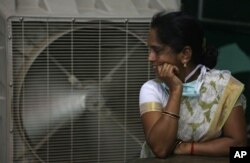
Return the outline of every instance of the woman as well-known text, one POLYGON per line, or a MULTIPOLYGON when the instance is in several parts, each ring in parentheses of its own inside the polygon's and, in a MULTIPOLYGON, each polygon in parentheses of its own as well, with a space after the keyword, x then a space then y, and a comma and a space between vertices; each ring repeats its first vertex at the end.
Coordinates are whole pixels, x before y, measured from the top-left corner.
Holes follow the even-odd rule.
POLYGON ((244 85, 233 77, 229 71, 222 71, 213 69, 216 64, 217 56, 217 50, 206 46, 203 29, 197 20, 181 12, 171 12, 173 13, 159 12, 152 19, 148 40, 149 52, 148 60, 152 63, 153 69, 155 70, 157 78, 146 82, 141 88, 140 93, 140 110, 146 141, 143 145, 141 153, 141 157, 155 157, 164 158, 172 154, 184 154, 214 156, 225 156, 229 154, 229 150, 231 146, 246 146, 246 125, 244 111, 246 104, 245 98, 242 94, 244 85))

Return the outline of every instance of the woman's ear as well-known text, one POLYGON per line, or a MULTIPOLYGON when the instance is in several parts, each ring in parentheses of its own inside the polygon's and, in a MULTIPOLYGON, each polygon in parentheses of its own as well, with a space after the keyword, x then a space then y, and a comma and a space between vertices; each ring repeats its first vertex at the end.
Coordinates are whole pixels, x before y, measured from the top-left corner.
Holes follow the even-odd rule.
POLYGON ((190 46, 185 46, 182 51, 181 57, 181 61, 185 68, 187 66, 191 59, 192 55, 192 50, 190 46))

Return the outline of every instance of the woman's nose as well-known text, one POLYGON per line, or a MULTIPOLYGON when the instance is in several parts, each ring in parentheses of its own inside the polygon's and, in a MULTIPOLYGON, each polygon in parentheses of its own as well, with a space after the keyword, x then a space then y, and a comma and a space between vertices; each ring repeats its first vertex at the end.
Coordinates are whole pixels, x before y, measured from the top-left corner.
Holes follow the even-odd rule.
POLYGON ((155 53, 151 50, 150 49, 148 56, 148 61, 155 61, 156 57, 155 53))

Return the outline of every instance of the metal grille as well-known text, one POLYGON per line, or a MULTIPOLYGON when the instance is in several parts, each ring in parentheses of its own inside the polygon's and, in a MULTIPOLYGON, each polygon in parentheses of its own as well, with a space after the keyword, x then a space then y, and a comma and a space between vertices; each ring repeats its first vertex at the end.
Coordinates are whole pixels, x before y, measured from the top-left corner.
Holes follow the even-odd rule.
POLYGON ((85 20, 79 19, 74 20, 68 19, 64 20, 42 19, 31 20, 31 18, 19 19, 13 18, 10 22, 12 35, 11 44, 13 72, 13 93, 12 112, 14 133, 13 138, 13 162, 20 162, 89 162, 109 162, 126 162, 131 159, 139 156, 141 145, 144 140, 143 132, 139 114, 138 98, 140 86, 151 77, 152 72, 147 61, 147 48, 145 43, 149 26, 149 21, 136 19, 85 20))

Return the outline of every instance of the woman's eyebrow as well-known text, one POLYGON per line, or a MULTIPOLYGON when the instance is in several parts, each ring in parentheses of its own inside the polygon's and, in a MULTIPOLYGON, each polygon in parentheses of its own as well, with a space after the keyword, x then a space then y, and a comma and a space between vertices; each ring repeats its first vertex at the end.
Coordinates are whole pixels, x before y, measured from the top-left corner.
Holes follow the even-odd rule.
POLYGON ((165 48, 163 47, 165 46, 158 45, 149 45, 150 48, 159 49, 165 48))

